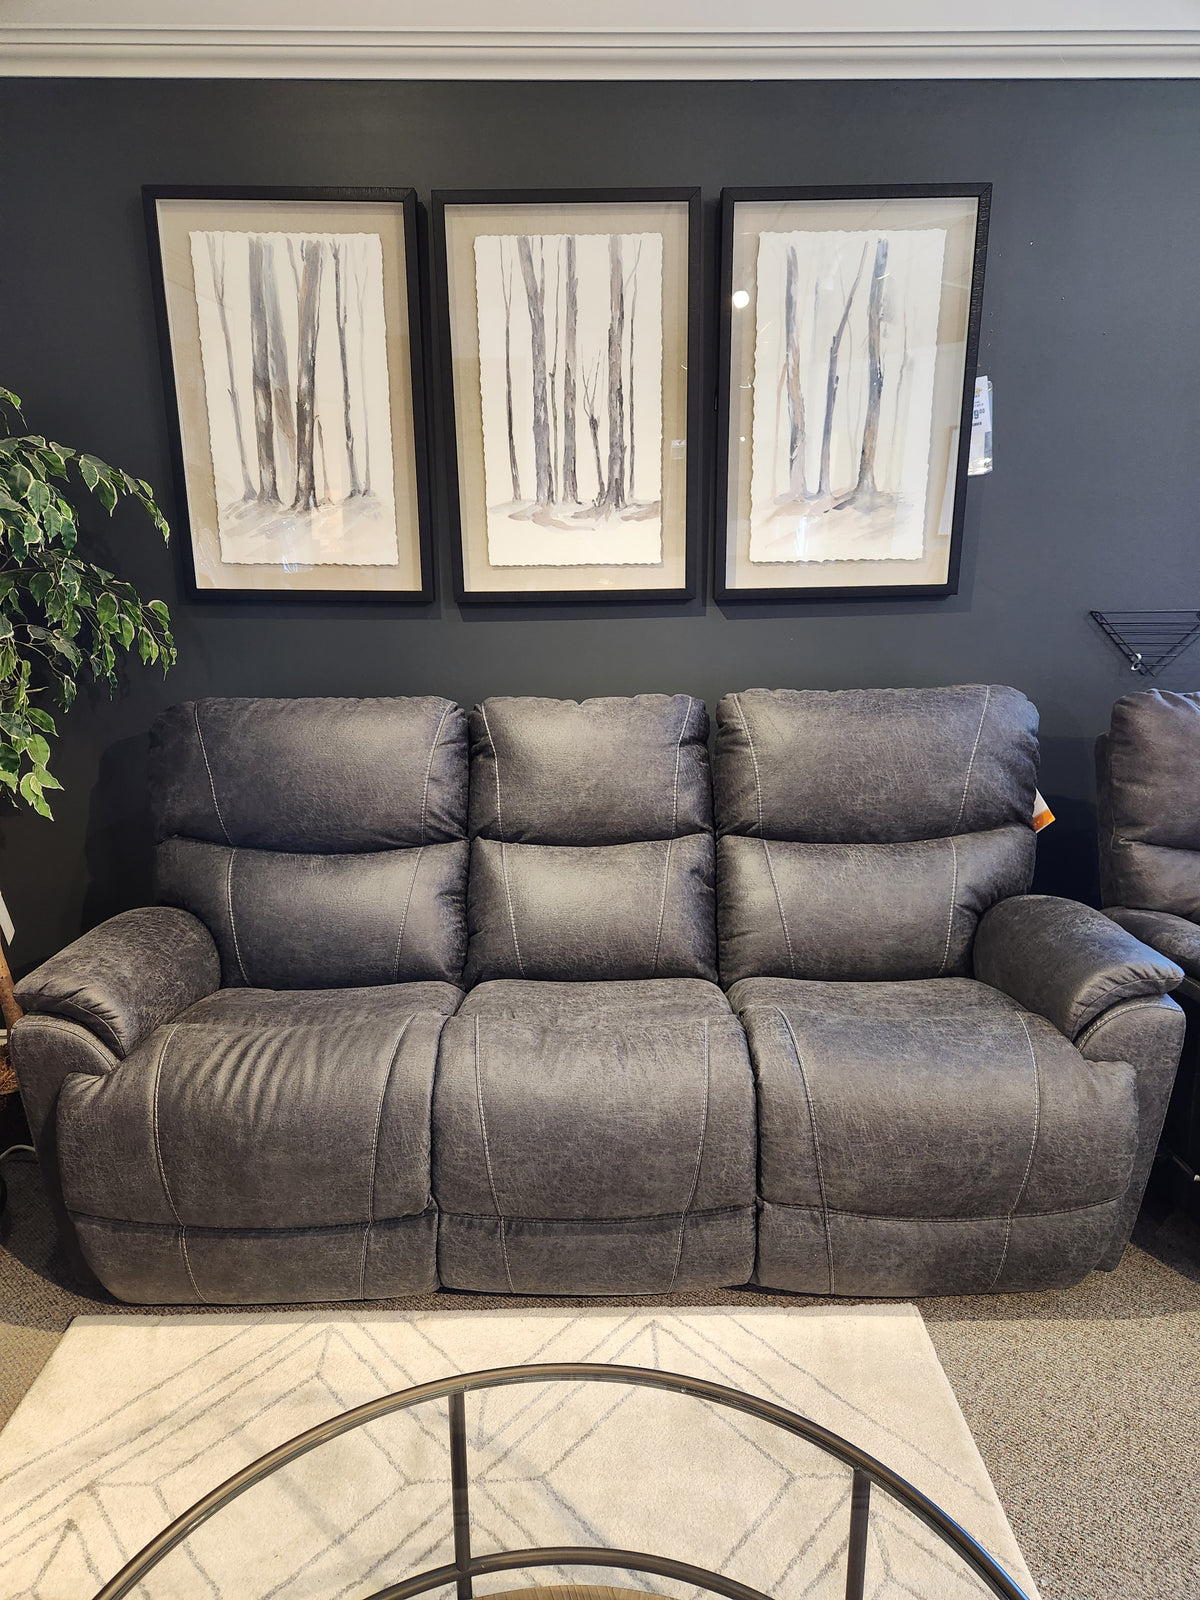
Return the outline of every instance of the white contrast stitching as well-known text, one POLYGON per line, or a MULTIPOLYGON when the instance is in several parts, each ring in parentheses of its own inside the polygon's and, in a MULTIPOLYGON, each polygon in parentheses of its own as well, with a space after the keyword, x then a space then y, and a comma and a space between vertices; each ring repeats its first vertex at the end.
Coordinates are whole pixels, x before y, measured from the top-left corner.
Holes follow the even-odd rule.
POLYGON ((795 957, 774 867, 767 840, 761 837, 760 839, 772 883, 789 959, 790 974, 794 979, 796 975, 795 957))
POLYGON ((667 899, 672 854, 674 839, 666 841, 667 845, 659 919, 654 947, 651 976, 657 975, 667 899))
POLYGON ((675 837, 678 824, 678 799, 682 744, 690 719, 693 703, 693 699, 689 695, 687 705, 682 721, 677 746, 674 774, 671 837, 675 837))
POLYGON ((952 853, 953 867, 952 884, 945 947, 943 957, 939 971, 939 976, 944 975, 948 964, 953 927, 953 921, 956 903, 958 864, 955 838, 951 835, 948 839, 952 853))
POLYGON ((360 1300, 366 1299, 366 1274, 369 1243, 374 1220, 375 1194, 377 1174, 377 1160, 383 1110, 387 1092, 403 1040, 412 1018, 410 1013, 401 1025, 389 1067, 384 1079, 378 1103, 371 1159, 367 1209, 367 1222, 364 1233, 360 1264, 360 1300))
POLYGON ((1148 1007, 1158 1007, 1163 999, 1170 998, 1166 994, 1155 996, 1135 996, 1127 1000, 1121 1000, 1104 1011, 1088 1025, 1073 1041, 1075 1048, 1081 1052, 1083 1048, 1097 1031, 1115 1017, 1127 1014, 1128 1010, 1148 1007))
POLYGON ((502 873, 506 897, 509 919, 514 945, 514 949, 520 977, 525 978, 525 971, 519 945, 506 856, 507 844, 500 840, 502 873))
POLYGON ((991 1292, 999 1281, 1005 1265, 1010 1244, 1013 1221, 1017 1209, 1024 1195, 1031 1172, 1040 1130, 1040 1076, 1036 1054, 1024 1017, 1019 1012, 1016 1016, 1024 1032, 1033 1068, 1034 1096, 1034 1112, 1032 1136, 1024 1173, 1015 1199, 1005 1219, 1005 1231, 1000 1260, 987 1292, 991 1292))
POLYGON ((474 1054, 478 1109, 489 1187, 499 1223, 500 1242, 508 1286, 511 1293, 517 1293, 513 1281, 506 1240, 506 1220, 502 1212, 495 1180, 485 1116, 479 1048, 480 1018, 476 1015, 474 1021, 474 1054))
POLYGON ((773 1007, 786 1029, 791 1043, 806 1100, 821 1202, 821 1213, 825 1236, 829 1284, 828 1293, 834 1294, 834 1262, 826 1190, 816 1125, 815 1108, 794 1031, 790 1020, 781 1008, 773 1007))
POLYGON ((200 1291, 196 1282, 187 1248, 187 1226, 180 1224, 180 1242, 181 1253, 187 1275, 193 1289, 202 1304, 211 1304, 200 1291))
POLYGON ((401 918, 393 965, 393 982, 399 982, 400 960, 407 919, 424 845, 416 848, 413 870, 401 918))
POLYGON ((493 756, 496 795, 497 827, 501 849, 501 866, 509 919, 514 945, 514 951, 520 976, 525 978, 525 971, 519 945, 507 861, 502 815, 500 770, 498 752, 487 715, 485 706, 482 702, 479 708, 493 756))
MULTIPOLYGON (((109 1048, 82 1024, 66 1018, 60 1018, 42 1013, 28 1013, 38 1017, 38 1032, 48 1026, 51 1030, 65 1033, 70 1039, 86 1044, 97 1052, 103 1053, 109 1048)), ((103 1071, 87 1075, 107 1076, 119 1066, 124 1057, 116 1057, 114 1052, 109 1051, 107 1059, 102 1053, 101 1058, 104 1062, 103 1071)))
POLYGON ((687 1220, 692 1211, 698 1188, 709 1118, 711 1089, 711 1057, 709 1023, 705 1019, 702 1023, 704 1050, 704 1092, 699 1141, 691 1187, 679 1223, 676 1256, 670 1281, 665 1292, 670 1293, 674 1288, 681 1262, 687 1220))
POLYGON ((490 726, 485 706, 482 702, 479 708, 493 755, 497 816, 497 827, 501 841, 505 840, 502 816, 501 795, 501 786, 498 751, 490 726))
POLYGON ((427 804, 433 763, 440 740, 442 729, 451 710, 456 708, 452 705, 447 705, 439 722, 430 751, 424 783, 420 818, 421 838, 422 846, 427 842, 427 804))
POLYGON ((198 740, 208 775, 215 813, 227 843, 232 845, 232 840, 223 819, 217 796, 214 777, 208 755, 200 724, 198 702, 193 702, 193 709, 194 721, 198 740))
POLYGON ((754 769, 759 835, 773 889, 789 960, 790 974, 794 979, 796 975, 795 956, 777 879, 768 844, 765 838, 761 776, 752 734, 738 694, 732 696, 737 709, 746 738, 754 769))
POLYGON ((152 1133, 156 1163, 166 1199, 180 1231, 179 1243, 183 1262, 188 1279, 194 1292, 201 1303, 208 1304, 198 1287, 191 1266, 186 1243, 186 1227, 179 1213, 168 1183, 161 1147, 159 1119, 159 1091, 163 1066, 168 1048, 180 1024, 175 1024, 166 1033, 156 1061, 152 1105, 152 1133))
MULTIPOLYGON (((830 1214, 880 1222, 980 1223, 994 1223, 1003 1221, 1004 1217, 990 1214, 946 1215, 911 1214, 872 1212, 829 1207, 830 1214)), ((1117 1198, 1049 1211, 1038 1211, 1038 1218, 1077 1216, 1096 1211, 1109 1210, 1120 1204, 1122 1196, 1117 1198)), ((775 1209, 808 1212, 819 1211, 819 1207, 794 1204, 780 1201, 763 1202, 775 1209)))
POLYGON ((763 809, 761 776, 754 743, 739 695, 735 693, 732 697, 736 706, 746 737, 755 775, 756 797, 760 838, 763 834, 763 809))
POLYGON ((230 922, 230 929, 239 970, 245 984, 250 987, 250 981, 246 972, 243 962, 236 930, 233 907, 232 884, 235 858, 237 853, 236 848, 231 846, 228 863, 226 891, 227 895, 227 905, 230 922))
POLYGON ((963 817, 975 759, 983 728, 990 699, 990 685, 986 685, 984 700, 977 731, 968 764, 960 806, 952 832, 957 832, 963 817))

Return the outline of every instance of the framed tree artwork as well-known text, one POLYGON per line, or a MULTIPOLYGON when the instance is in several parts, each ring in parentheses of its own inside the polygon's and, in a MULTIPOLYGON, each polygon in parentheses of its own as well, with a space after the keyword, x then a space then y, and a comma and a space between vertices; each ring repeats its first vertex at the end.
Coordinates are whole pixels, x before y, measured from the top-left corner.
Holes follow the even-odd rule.
POLYGON ((435 272, 440 298, 440 369, 445 394, 452 505, 455 511, 457 592, 461 601, 566 601, 612 596, 629 600, 690 598, 697 588, 697 394, 699 190, 441 192, 433 195, 435 272))
POLYGON ((415 198, 409 189, 290 188, 273 190, 146 187, 143 197, 155 275, 161 347, 181 506, 187 508, 192 591, 199 596, 304 596, 423 601, 432 598, 415 198))
POLYGON ((937 597, 957 589, 991 185, 864 188, 734 189, 723 192, 723 260, 715 593, 719 599, 937 597))

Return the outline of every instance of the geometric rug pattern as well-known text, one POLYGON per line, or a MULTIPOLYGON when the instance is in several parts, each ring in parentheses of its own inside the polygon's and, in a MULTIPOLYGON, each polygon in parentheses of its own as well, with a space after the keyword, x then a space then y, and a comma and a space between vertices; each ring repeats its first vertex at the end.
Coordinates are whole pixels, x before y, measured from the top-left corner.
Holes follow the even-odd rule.
MULTIPOLYGON (((659 1368, 727 1384, 800 1412, 880 1458, 950 1512, 1034 1598, 1036 1591, 917 1310, 909 1305, 869 1307, 625 1312, 618 1309, 240 1314, 77 1318, 0 1438, 0 1594, 7 1600, 86 1600, 161 1528, 238 1468, 308 1427, 369 1399, 453 1373, 519 1363, 583 1360, 659 1368)), ((725 1573, 782 1600, 842 1600, 849 1524, 850 1470, 814 1447, 742 1414, 678 1395, 606 1384, 526 1384, 466 1397, 473 1550, 591 1543, 662 1554, 725 1573)), ((247 1492, 170 1554, 136 1593, 151 1600, 359 1600, 387 1583, 453 1559, 446 1401, 383 1419, 321 1447, 247 1492)), ((881 1491, 873 1492, 866 1592, 874 1600, 967 1600, 987 1592, 946 1546, 881 1491)), ((503 1573, 476 1580, 476 1593, 582 1579, 681 1597, 696 1593, 660 1577, 594 1568, 503 1573)))

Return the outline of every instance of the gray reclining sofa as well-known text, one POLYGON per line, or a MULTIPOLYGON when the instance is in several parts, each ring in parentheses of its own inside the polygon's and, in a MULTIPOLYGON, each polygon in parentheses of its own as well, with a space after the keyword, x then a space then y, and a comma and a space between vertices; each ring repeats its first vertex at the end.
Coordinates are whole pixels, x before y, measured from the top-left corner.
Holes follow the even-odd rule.
POLYGON ((1185 974, 1177 994, 1188 1024, 1183 1059, 1172 1094, 1170 1078, 1164 1075, 1158 1086, 1158 1101, 1167 1107, 1162 1140, 1163 1170, 1175 1202, 1200 1217, 1200 744, 1200 694, 1154 690, 1124 696, 1112 707, 1110 731, 1098 739, 1096 749, 1099 848, 1102 903, 1111 919, 1179 965, 1185 974))
POLYGON ((1026 893, 1032 872, 1036 712, 1016 690, 976 686, 928 690, 742 693, 720 701, 714 774, 704 705, 686 695, 591 700, 489 699, 470 716, 444 699, 198 701, 166 712, 151 734, 159 904, 113 917, 21 981, 12 1056, 65 1242, 113 1294, 131 1302, 266 1303, 373 1298, 446 1287, 521 1294, 645 1294, 737 1284, 852 1295, 979 1292, 1063 1285, 1119 1260, 1141 1197, 1182 1035, 1177 968, 1093 909, 1026 893))

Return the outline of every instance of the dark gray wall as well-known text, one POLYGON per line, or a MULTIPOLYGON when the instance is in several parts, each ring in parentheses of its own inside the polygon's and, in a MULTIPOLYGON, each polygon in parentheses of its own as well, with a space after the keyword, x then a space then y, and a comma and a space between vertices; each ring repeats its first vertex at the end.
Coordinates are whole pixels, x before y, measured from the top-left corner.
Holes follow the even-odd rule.
MULTIPOLYGON (((413 184, 424 201, 432 188, 702 184, 706 200, 706 303, 713 305, 718 199, 722 185, 993 181, 994 190, 980 366, 995 382, 997 471, 970 483, 960 595, 942 602, 459 610, 447 598, 428 608, 183 601, 178 550, 166 553, 132 516, 98 527, 116 567, 173 608, 182 663, 169 679, 133 666, 117 703, 86 693, 66 721, 56 767, 65 787, 53 825, 16 814, 2 821, 0 883, 18 922, 15 964, 26 968, 97 919, 146 896, 151 845, 144 798, 145 728, 169 701, 210 693, 284 695, 442 692, 468 704, 486 693, 596 694, 688 690, 712 702, 727 688, 1005 682, 1019 686, 1042 708, 1044 791, 1062 820, 1042 837, 1038 886, 1089 897, 1094 891, 1091 745, 1114 698, 1139 684, 1087 616, 1089 608, 1200 606, 1197 527, 1200 448, 1200 83, 380 83, 7 81, 0 84, 2 381, 24 396, 31 425, 148 477, 175 506, 138 189, 143 184, 413 184)), ((1200 645, 1159 683, 1172 688, 1200 684, 1200 645)), ((438 519, 441 593, 450 590, 446 529, 438 519)), ((703 380, 715 381, 712 335, 703 380)))

